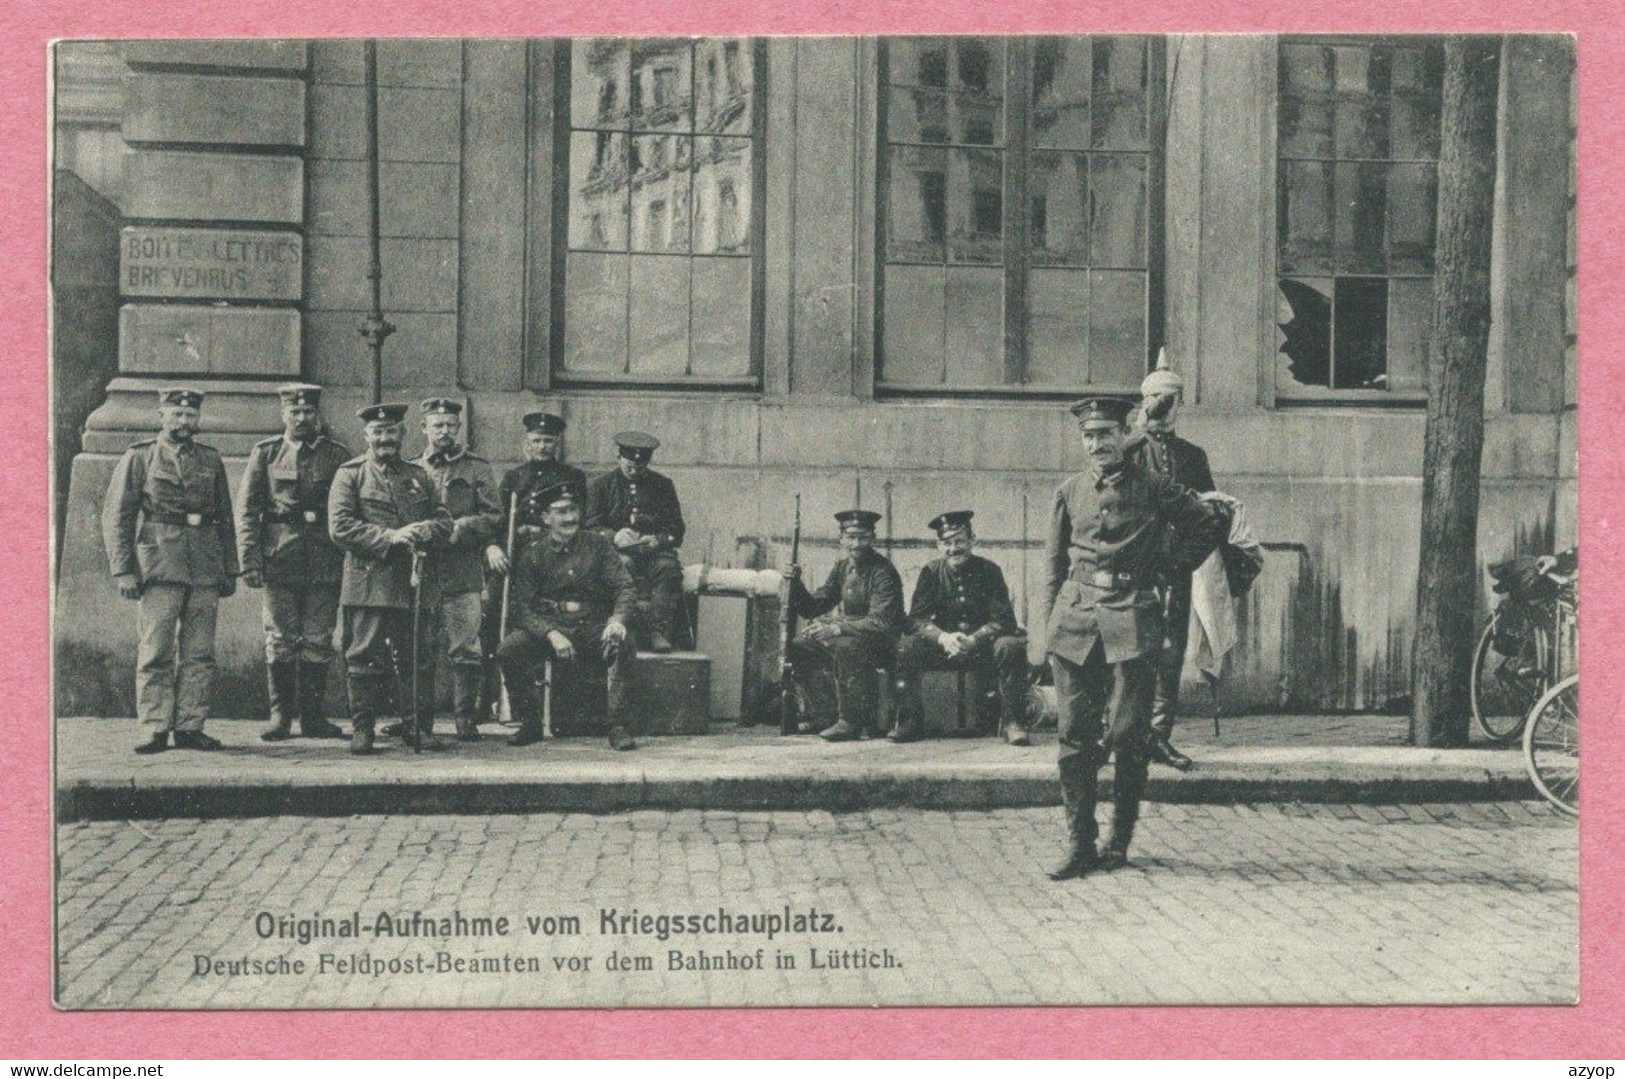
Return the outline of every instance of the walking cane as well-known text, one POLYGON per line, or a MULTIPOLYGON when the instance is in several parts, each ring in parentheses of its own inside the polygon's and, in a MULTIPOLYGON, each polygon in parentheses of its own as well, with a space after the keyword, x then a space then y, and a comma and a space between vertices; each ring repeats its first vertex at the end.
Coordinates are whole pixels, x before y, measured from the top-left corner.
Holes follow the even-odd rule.
POLYGON ((414 735, 411 742, 415 756, 420 752, 424 734, 419 724, 420 709, 419 704, 420 681, 419 676, 421 605, 421 583, 424 552, 419 548, 413 547, 410 582, 412 594, 411 705, 410 728, 414 735))
POLYGON ((553 676, 553 659, 549 657, 544 660, 542 690, 542 723, 544 740, 553 738, 551 719, 551 691, 553 676))
MULTIPOLYGON (((506 636, 512 579, 517 567, 517 553, 515 549, 517 517, 519 494, 515 490, 510 496, 506 542, 509 565, 503 581, 499 619, 499 630, 498 649, 506 636)), ((500 690, 499 694, 498 721, 503 726, 512 726, 512 715, 510 699, 505 677, 499 666, 498 675, 500 690)))

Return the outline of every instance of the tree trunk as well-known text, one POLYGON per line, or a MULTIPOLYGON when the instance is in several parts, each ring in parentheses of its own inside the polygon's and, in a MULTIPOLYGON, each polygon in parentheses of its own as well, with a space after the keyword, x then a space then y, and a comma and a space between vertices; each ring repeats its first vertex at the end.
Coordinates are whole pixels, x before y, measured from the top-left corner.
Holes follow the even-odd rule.
POLYGON ((1423 477, 1422 519, 1410 734, 1413 745, 1465 746, 1470 728, 1469 677, 1475 639, 1474 600, 1477 584, 1477 525, 1484 426, 1485 375, 1490 314, 1490 264, 1501 38, 1492 36, 1454 36, 1446 40, 1440 160, 1438 168, 1438 222, 1423 477))

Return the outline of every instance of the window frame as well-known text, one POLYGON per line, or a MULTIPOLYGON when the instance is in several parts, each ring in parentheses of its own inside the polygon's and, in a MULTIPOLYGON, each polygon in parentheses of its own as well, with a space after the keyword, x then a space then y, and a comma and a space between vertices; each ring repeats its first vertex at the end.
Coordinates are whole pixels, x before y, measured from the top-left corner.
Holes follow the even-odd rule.
MULTIPOLYGON (((1285 272, 1281 265, 1280 208, 1284 200, 1283 165, 1286 161, 1356 162, 1373 161, 1386 165, 1431 163, 1437 171, 1440 158, 1345 158, 1281 154, 1280 124, 1284 98, 1281 92, 1282 49, 1294 45, 1363 46, 1431 41, 1435 35, 1415 34, 1365 34, 1275 34, 1272 67, 1268 83, 1273 102, 1269 135, 1269 229, 1267 246, 1270 272, 1267 282, 1269 300, 1266 310, 1275 312, 1282 278, 1332 280, 1356 279, 1377 280, 1437 280, 1437 265, 1431 273, 1331 273, 1285 272)), ((1425 368, 1423 389, 1408 391, 1296 384, 1280 370, 1285 356, 1279 349, 1279 330, 1268 334, 1273 347, 1269 352, 1264 380, 1266 401, 1283 408, 1325 406, 1388 407, 1410 410, 1425 406, 1427 399, 1425 368)), ((1335 364, 1335 312, 1328 339, 1329 365, 1335 364)), ((1438 218, 1438 189, 1435 181, 1434 224, 1436 257, 1438 218)), ((1333 377, 1333 366, 1328 366, 1328 381, 1333 377)), ((1441 142, 1443 136, 1441 99, 1441 142)))
MULTIPOLYGON (((1081 393, 1138 394, 1139 384, 1079 382, 1074 386, 1030 386, 1020 381, 1029 360, 1029 279, 1033 262, 1030 244, 1031 107, 1031 56, 1038 35, 986 35, 1005 46, 1003 174, 1003 258, 998 267, 1004 271, 1002 342, 1005 382, 988 385, 912 385, 885 381, 885 312, 891 145, 888 140, 890 45, 898 35, 875 38, 872 67, 864 83, 873 96, 872 181, 866 194, 873 208, 869 281, 871 301, 868 320, 872 396, 879 399, 968 399, 1067 400, 1081 393)), ((1147 124, 1145 225, 1146 281, 1144 369, 1148 371, 1165 340, 1166 227, 1167 35, 1160 34, 1042 35, 1067 38, 1142 37, 1147 43, 1147 124)), ((1089 149, 1089 154, 1114 152, 1089 149)))
MULTIPOLYGON (((530 230, 547 232, 545 257, 547 306, 526 344, 525 383, 530 389, 643 389, 663 391, 761 391, 763 383, 766 283, 768 40, 761 36, 712 35, 726 39, 749 41, 749 69, 752 75, 750 244, 749 255, 655 254, 651 257, 698 259, 714 257, 749 260, 750 308, 747 340, 748 368, 743 375, 642 375, 631 372, 572 373, 563 369, 569 244, 571 111, 573 45, 588 38, 562 38, 540 44, 546 55, 533 55, 532 106, 526 122, 534 141, 532 161, 547 155, 546 173, 533 169, 532 183, 545 188, 534 196, 531 205, 546 204, 546 220, 527 222, 530 230), (535 356, 536 340, 545 328, 546 356, 535 356), (551 119, 551 145, 539 144, 551 119), (545 93, 551 101, 538 100, 545 93)), ((708 37, 677 35, 677 39, 695 43, 708 37)), ((532 250, 537 252, 543 237, 532 236, 532 250)), ((628 42, 651 40, 651 36, 625 37, 628 42)), ((690 296, 690 335, 694 309, 690 296)), ((691 82, 699 76, 691 64, 691 82)), ((526 295, 535 295, 527 284, 526 295)))

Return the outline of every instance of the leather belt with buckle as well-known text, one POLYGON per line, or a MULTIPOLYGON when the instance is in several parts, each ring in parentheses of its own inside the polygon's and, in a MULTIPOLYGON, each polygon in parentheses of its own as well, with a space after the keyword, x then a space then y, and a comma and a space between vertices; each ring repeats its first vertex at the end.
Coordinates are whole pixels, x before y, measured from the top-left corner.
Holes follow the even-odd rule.
POLYGON ((188 513, 185 517, 186 525, 193 527, 200 527, 204 522, 204 515, 200 513, 188 513))
POLYGON ((200 512, 189 512, 185 513, 173 512, 155 512, 148 513, 149 519, 172 525, 183 525, 191 527, 201 527, 214 521, 213 515, 200 512))
POLYGON ((571 614, 578 613, 584 608, 584 604, 578 601, 561 601, 557 603, 559 610, 571 614))
POLYGON ((1084 578, 1085 582, 1103 590, 1132 589, 1136 590, 1151 587, 1149 583, 1128 573, 1114 573, 1102 571, 1098 571, 1088 575, 1084 578))
POLYGON ((313 524, 317 522, 319 516, 316 510, 303 510, 302 517, 305 524, 313 524))

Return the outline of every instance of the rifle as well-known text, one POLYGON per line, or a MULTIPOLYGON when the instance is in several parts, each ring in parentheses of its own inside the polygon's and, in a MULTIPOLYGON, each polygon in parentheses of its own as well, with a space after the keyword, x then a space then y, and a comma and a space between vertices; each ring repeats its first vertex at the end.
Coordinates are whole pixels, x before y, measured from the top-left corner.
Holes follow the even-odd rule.
POLYGON ((412 596, 411 701, 411 714, 406 727, 414 733, 411 742, 415 756, 420 752, 424 736, 419 719, 420 713, 419 700, 420 688, 419 681, 422 568, 425 556, 421 548, 413 547, 410 581, 412 596))
POLYGON ((800 493, 795 495, 795 512, 790 563, 784 572, 780 592, 780 627, 779 644, 780 688, 780 735, 789 735, 796 731, 796 714, 794 668, 791 646, 796 630, 796 586, 800 579, 799 552, 801 532, 800 493))
POLYGON ((551 720, 551 692, 553 676, 553 659, 549 656, 544 660, 543 673, 543 680, 541 688, 542 698, 542 723, 544 740, 553 738, 551 720))
MULTIPOLYGON (((499 621, 498 647, 506 636, 512 579, 517 567, 517 553, 515 549, 519 495, 517 490, 510 494, 505 550, 509 560, 508 568, 503 580, 499 621)), ((511 725, 512 719, 510 698, 504 677, 499 668, 498 675, 500 689, 498 711, 499 723, 504 726, 511 725)))

